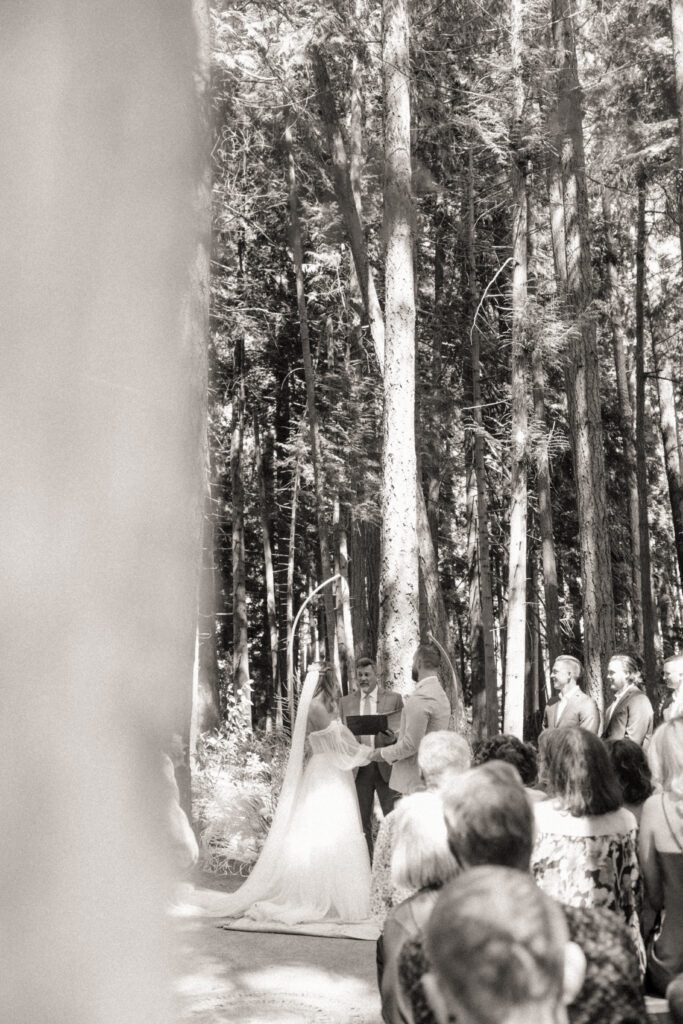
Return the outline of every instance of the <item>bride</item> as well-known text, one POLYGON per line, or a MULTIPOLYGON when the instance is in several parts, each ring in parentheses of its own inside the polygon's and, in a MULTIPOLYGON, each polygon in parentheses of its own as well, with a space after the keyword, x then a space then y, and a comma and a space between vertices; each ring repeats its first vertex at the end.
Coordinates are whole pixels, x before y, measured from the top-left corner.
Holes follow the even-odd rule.
POLYGON ((309 670, 301 693, 286 773, 272 826, 258 860, 246 882, 234 893, 214 900, 206 912, 212 916, 239 917, 290 924, 324 921, 359 922, 369 917, 370 863, 361 823, 352 769, 370 762, 371 749, 360 744, 338 718, 339 689, 334 668, 328 664, 309 670))

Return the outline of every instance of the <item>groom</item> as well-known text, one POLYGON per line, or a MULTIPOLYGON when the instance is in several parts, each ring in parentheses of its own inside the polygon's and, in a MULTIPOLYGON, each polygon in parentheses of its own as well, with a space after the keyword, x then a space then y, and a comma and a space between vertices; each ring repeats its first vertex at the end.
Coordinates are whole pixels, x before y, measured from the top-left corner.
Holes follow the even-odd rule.
MULTIPOLYGON (((401 710, 403 703, 400 695, 378 686, 375 662, 370 658, 364 657, 357 660, 356 667, 359 690, 342 697, 340 704, 342 720, 345 724, 348 716, 390 714, 401 710)), ((390 766, 382 762, 378 763, 372 762, 357 769, 355 781, 363 829, 371 861, 373 852, 372 825, 374 798, 376 792, 385 817, 392 809, 399 794, 389 787, 390 766)), ((359 736, 358 740, 378 750, 394 741, 393 733, 378 733, 377 735, 359 736)))

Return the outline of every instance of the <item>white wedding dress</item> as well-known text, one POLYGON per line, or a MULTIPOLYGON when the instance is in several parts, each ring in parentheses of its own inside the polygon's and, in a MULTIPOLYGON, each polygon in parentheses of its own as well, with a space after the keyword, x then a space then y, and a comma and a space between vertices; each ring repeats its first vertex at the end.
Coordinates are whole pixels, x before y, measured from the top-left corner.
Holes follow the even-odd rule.
POLYGON ((301 695, 286 774, 271 828, 259 858, 247 880, 237 892, 217 898, 205 911, 211 916, 244 917, 257 921, 294 925, 315 922, 360 922, 368 919, 371 868, 361 822, 352 769, 369 762, 370 753, 337 718, 324 728, 306 734, 308 714, 318 678, 315 668, 308 673, 301 695), (310 757, 304 767, 306 739, 310 747, 310 757))

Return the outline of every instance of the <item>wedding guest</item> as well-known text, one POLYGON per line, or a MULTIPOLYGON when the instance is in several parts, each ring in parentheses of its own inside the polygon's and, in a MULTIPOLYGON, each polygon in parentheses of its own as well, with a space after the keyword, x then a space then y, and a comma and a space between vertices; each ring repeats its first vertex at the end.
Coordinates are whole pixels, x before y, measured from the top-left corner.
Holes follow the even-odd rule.
POLYGON ((639 824, 644 802, 651 794, 653 790, 651 773, 645 752, 642 747, 632 740, 624 738, 606 740, 606 748, 622 791, 624 807, 632 813, 639 824))
POLYGON ((632 813, 624 808, 619 784, 603 742, 589 731, 579 728, 565 728, 541 742, 542 775, 549 799, 535 804, 536 839, 532 859, 533 872, 540 887, 559 901, 570 905, 604 907, 622 914, 644 967, 644 956, 639 917, 642 895, 642 886, 636 850, 637 823, 632 813))
POLYGON ((664 708, 663 716, 666 721, 676 717, 683 716, 683 653, 678 653, 665 659, 663 666, 663 678, 664 684, 670 692, 670 703, 664 708))
POLYGON ((654 715, 653 708, 647 696, 642 690, 642 675, 634 658, 626 654, 617 654, 610 659, 607 671, 607 682, 615 698, 606 710, 602 736, 606 739, 629 739, 641 746, 646 746, 652 734, 654 715))
POLYGON ((421 740, 427 733, 447 729, 450 721, 451 711, 449 700, 437 677, 442 658, 437 647, 431 644, 420 644, 413 659, 412 676, 415 686, 413 691, 406 697, 400 723, 398 739, 395 744, 375 750, 373 760, 379 762, 383 760, 393 766, 389 782, 391 788, 402 794, 410 793, 419 788, 420 783, 417 754, 421 740))
MULTIPOLYGON (((462 774, 444 789, 442 795, 450 847, 467 880, 471 867, 487 864, 504 866, 529 873, 533 838, 533 811, 515 770, 503 762, 490 762, 462 774)), ((598 908, 561 906, 570 936, 583 950, 586 960, 586 976, 580 991, 569 1008, 570 1024, 646 1024, 647 1019, 638 962, 627 927, 615 913, 598 908)), ((402 1024, 434 1024, 434 1016, 425 996, 422 980, 429 967, 421 939, 405 941, 399 957, 399 1004, 402 1024)))
MULTIPOLYGON (((378 684, 375 662, 370 657, 362 657, 356 663, 358 690, 340 698, 340 712, 342 721, 345 725, 349 716, 364 715, 389 715, 402 710, 403 700, 399 694, 386 689, 378 684)), ((372 832, 374 799, 377 794, 383 815, 387 815, 392 811, 399 794, 388 785, 392 767, 382 760, 359 767, 355 775, 355 783, 363 829, 371 861, 373 856, 373 843, 372 832)), ((394 732, 388 731, 372 735, 359 736, 358 741, 376 749, 395 742, 394 732)))
POLYGON ((648 752, 653 778, 659 790, 645 802, 642 813, 638 846, 641 867, 645 884, 646 902, 643 926, 647 935, 650 931, 658 912, 662 915, 659 929, 648 944, 647 985, 657 995, 663 996, 669 983, 683 971, 683 717, 677 717, 663 724, 655 731, 648 752))
POLYGON ((436 792, 426 791, 404 797, 395 811, 394 848, 391 863, 391 872, 394 886, 414 892, 411 896, 390 911, 384 923, 383 932, 378 941, 378 978, 382 999, 382 1015, 386 1024, 397 1024, 400 1020, 397 1010, 398 978, 398 956, 405 940, 420 936, 431 913, 442 886, 453 877, 457 870, 457 865, 449 848, 441 798, 436 792))
POLYGON ((666 992, 666 998, 668 1002, 669 1013, 672 1024, 683 1024, 683 973, 677 976, 668 986, 666 992))
POLYGON ((542 790, 535 788, 538 780, 537 754, 533 746, 510 734, 502 734, 481 742, 477 747, 472 762, 475 766, 498 760, 508 763, 517 769, 528 795, 531 800, 545 799, 545 794, 542 790))
POLYGON ((567 1021, 565 1006, 581 987, 585 969, 584 957, 580 949, 569 941, 567 926, 560 908, 537 888, 529 876, 513 869, 487 866, 472 869, 446 887, 440 896, 426 930, 426 949, 432 969, 423 981, 438 1024, 450 1024, 454 1020, 478 1024, 563 1024, 567 1021))
POLYGON ((550 700, 546 706, 543 719, 543 729, 548 730, 560 727, 581 727, 597 734, 599 730, 600 718, 599 712, 594 700, 580 688, 580 682, 583 671, 582 662, 570 655, 563 654, 556 658, 551 671, 551 683, 557 695, 550 700))
MULTIPOLYGON (((468 741, 457 733, 446 730, 427 733, 420 743, 417 758, 421 784, 428 790, 438 790, 447 774, 465 771, 470 765, 471 753, 468 741)), ((398 807, 382 820, 375 844, 373 861, 370 899, 371 915, 381 929, 389 910, 412 895, 413 890, 399 887, 392 881, 390 866, 394 843, 394 832, 398 807)))

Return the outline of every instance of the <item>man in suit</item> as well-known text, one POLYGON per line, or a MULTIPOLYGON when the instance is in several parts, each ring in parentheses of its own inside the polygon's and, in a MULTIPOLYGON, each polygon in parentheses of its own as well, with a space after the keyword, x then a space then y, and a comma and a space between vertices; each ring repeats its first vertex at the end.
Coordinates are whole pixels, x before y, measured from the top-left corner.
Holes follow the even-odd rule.
POLYGON ((603 739, 629 739, 641 746, 645 745, 652 735, 654 714, 652 706, 646 694, 641 691, 637 683, 640 678, 638 666, 634 659, 627 655, 615 655, 610 659, 607 672, 607 681, 614 694, 614 699, 605 712, 605 722, 603 732, 603 739))
POLYGON ((545 709, 543 723, 543 730, 565 727, 580 726, 595 734, 599 733, 600 715, 595 701, 580 689, 579 682, 583 671, 581 663, 576 657, 562 654, 556 659, 551 670, 551 680, 554 688, 558 695, 550 700, 545 709))
POLYGON ((398 740, 395 744, 376 750, 374 758, 380 762, 384 761, 393 766, 390 778, 390 787, 402 794, 410 793, 420 787, 420 776, 417 761, 417 753, 422 738, 429 732, 448 729, 450 721, 451 711, 449 700, 441 686, 437 673, 441 659, 438 649, 430 644, 421 644, 415 653, 412 669, 413 680, 416 684, 412 693, 406 698, 400 724, 398 740))
POLYGON ((663 718, 668 721, 675 717, 683 716, 683 652, 665 659, 663 667, 663 678, 665 686, 671 691, 671 701, 663 711, 663 718))
MULTIPOLYGON (((359 690, 342 697, 340 707, 342 721, 346 722, 347 716, 392 714, 400 711, 404 703, 401 696, 378 685, 375 662, 370 658, 365 657, 358 660, 356 667, 359 690)), ((383 761, 374 761, 357 769, 355 781, 363 828, 371 860, 373 852, 372 831, 372 821, 375 792, 378 797, 384 815, 390 813, 399 794, 389 786, 391 767, 383 761)), ((359 736, 358 741, 378 749, 396 741, 393 731, 373 735, 359 736)))

